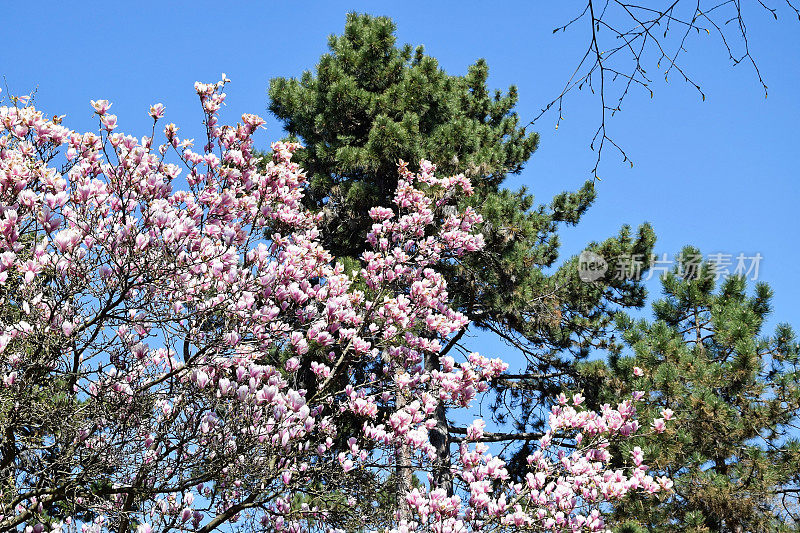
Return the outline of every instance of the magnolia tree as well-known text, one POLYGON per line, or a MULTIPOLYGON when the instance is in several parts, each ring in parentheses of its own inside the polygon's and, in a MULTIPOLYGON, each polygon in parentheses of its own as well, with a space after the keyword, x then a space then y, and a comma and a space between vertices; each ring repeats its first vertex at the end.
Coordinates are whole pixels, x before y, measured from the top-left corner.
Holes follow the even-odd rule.
POLYGON ((436 454, 427 437, 438 405, 466 408, 507 365, 473 353, 459 361, 443 356, 440 371, 426 372, 424 363, 467 319, 449 307, 446 286, 433 267, 480 248, 483 240, 471 230, 481 219, 474 211, 455 212, 452 199, 472 191, 465 177, 438 178, 425 161, 416 175, 402 163, 393 208, 376 208, 361 267, 348 272, 317 242, 316 218, 301 205, 306 177, 290 157, 298 145, 275 143, 273 160, 264 165, 254 153, 252 136, 265 121, 251 114, 234 126, 221 125, 217 115, 225 97, 223 82, 197 85, 207 137, 199 152, 168 123, 160 145, 154 136, 165 107, 152 105, 153 133, 141 139, 119 133, 108 101, 91 102, 100 121, 97 133, 75 133, 18 98, 0 109, 0 389, 0 531, 203 531, 222 530, 290 531, 360 529, 455 531, 519 529, 573 531, 605 529, 600 509, 631 491, 655 492, 669 488, 670 480, 649 477, 638 448, 629 457, 611 458, 609 444, 639 431, 633 400, 597 413, 581 409, 579 395, 556 406, 524 483, 509 482, 503 462, 478 440, 485 425, 479 420, 471 424, 452 468, 457 488, 454 496, 421 485, 401 495, 390 519, 360 480, 386 481, 404 456, 405 467, 425 476, 436 454), (311 378, 300 377, 300 367, 310 369, 311 378))

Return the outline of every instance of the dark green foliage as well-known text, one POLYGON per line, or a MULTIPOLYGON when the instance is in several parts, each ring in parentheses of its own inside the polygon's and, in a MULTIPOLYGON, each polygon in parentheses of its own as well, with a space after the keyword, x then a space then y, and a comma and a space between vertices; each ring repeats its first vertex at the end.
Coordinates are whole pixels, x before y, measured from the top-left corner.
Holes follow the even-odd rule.
POLYGON ((519 118, 512 110, 517 101, 517 90, 512 86, 506 94, 487 90, 488 67, 482 59, 470 67, 466 76, 450 76, 440 68, 436 59, 424 54, 422 47, 395 47, 394 25, 388 18, 349 14, 343 36, 331 36, 329 40, 330 53, 321 56, 316 73, 305 72, 300 80, 277 78, 270 81, 270 110, 283 121, 289 134, 301 138, 305 148, 295 156, 308 173, 311 184, 306 197, 315 208, 326 208, 325 241, 335 256, 358 255, 364 245, 363 239, 371 223, 365 212, 374 205, 389 205, 397 183, 397 163, 401 159, 415 165, 423 158, 433 161, 441 174, 465 172, 485 186, 497 186, 508 173, 519 172, 538 144, 538 135, 518 127, 519 118))
MULTIPOLYGON (((582 368, 592 405, 616 401, 636 390, 649 391, 639 420, 660 418, 662 409, 671 408, 675 414, 664 434, 644 437, 638 442, 653 469, 675 479, 675 495, 660 505, 641 499, 633 499, 617 507, 615 518, 644 526, 647 531, 797 531, 800 454, 797 429, 800 400, 800 363, 797 340, 789 325, 779 325, 772 336, 763 336, 763 324, 770 311, 771 290, 765 283, 756 284, 752 295, 747 294, 745 279, 737 276, 722 280, 717 288, 713 266, 704 262, 696 279, 679 275, 682 263, 662 281, 664 298, 653 304, 654 321, 635 320, 620 314, 617 320, 624 344, 613 348, 607 365, 597 361, 582 368), (633 376, 634 366, 643 369, 642 377, 633 376)), ((699 257, 697 249, 685 248, 683 257, 699 257)))

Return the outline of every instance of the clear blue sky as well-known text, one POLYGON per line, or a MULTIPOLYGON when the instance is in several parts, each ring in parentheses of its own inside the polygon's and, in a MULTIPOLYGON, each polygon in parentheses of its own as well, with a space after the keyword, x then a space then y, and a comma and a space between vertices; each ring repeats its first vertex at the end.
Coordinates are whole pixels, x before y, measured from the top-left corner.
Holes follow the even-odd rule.
MULTIPOLYGON (((580 2, 428 2, 153 2, 5 2, 2 8, 4 42, 0 64, 4 93, 24 94, 37 87, 36 104, 50 114, 67 114, 67 126, 83 131, 96 127, 88 101, 104 97, 112 101, 123 131, 139 135, 149 133, 148 105, 161 101, 167 106, 167 118, 199 138, 201 114, 192 87, 195 80, 215 81, 223 71, 233 80, 228 91, 227 117, 233 120, 244 111, 267 115, 267 84, 272 76, 295 76, 315 65, 330 33, 341 33, 347 11, 358 10, 392 17, 397 24, 399 41, 424 45, 449 73, 461 74, 479 57, 488 59, 491 87, 519 86, 521 118, 529 120, 556 94, 586 46, 587 28, 553 36, 552 31, 578 9, 580 2)), ((798 236, 798 125, 800 121, 800 23, 786 12, 780 21, 746 2, 751 45, 770 91, 766 100, 753 71, 748 65, 732 67, 719 40, 703 36, 689 38, 686 67, 702 84, 707 97, 703 103, 694 89, 677 79, 655 82, 655 99, 635 92, 611 124, 612 132, 636 163, 632 170, 610 149, 600 171, 599 199, 578 227, 564 231, 565 253, 577 254, 587 242, 613 235, 622 223, 652 222, 658 236, 656 252, 674 254, 685 244, 695 244, 705 252, 762 254, 760 277, 775 288, 773 321, 789 321, 800 327, 800 282, 800 240, 798 236)), ((567 101, 562 126, 554 131, 555 116, 547 115, 538 124, 542 145, 522 174, 509 180, 512 186, 525 184, 544 202, 561 190, 577 188, 589 175, 595 156, 587 146, 599 118, 596 102, 583 93, 567 101)), ((280 126, 272 119, 262 142, 281 138, 280 126)))

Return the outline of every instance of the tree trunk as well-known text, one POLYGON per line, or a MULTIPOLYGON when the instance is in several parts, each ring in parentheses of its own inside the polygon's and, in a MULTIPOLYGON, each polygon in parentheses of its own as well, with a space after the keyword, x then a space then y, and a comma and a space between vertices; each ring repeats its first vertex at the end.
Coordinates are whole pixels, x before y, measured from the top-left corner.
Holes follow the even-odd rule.
MULTIPOLYGON (((411 466, 411 456, 408 444, 396 444, 395 455, 395 470, 396 486, 397 508, 397 516, 398 520, 410 520, 411 517, 410 508, 406 498, 407 493, 411 491, 412 487, 412 478, 413 474, 411 466)), ((407 401, 400 390, 397 394, 396 405, 397 410, 401 409, 406 405, 407 401)))
MULTIPOLYGON (((432 470, 432 489, 443 488, 448 496, 453 496, 453 483, 451 469, 451 461, 449 431, 446 409, 441 401, 433 415, 436 425, 429 432, 429 438, 431 445, 435 447, 436 456, 432 470)), ((432 355, 425 360, 426 371, 429 373, 435 370, 440 370, 440 356, 432 355)))
POLYGON ((449 431, 445 407, 441 402, 434 413, 434 418, 436 421, 436 426, 429 431, 430 443, 434 446, 436 453, 436 459, 432 471, 433 478, 432 483, 432 489, 443 488, 448 496, 453 496, 453 481, 451 469, 451 461, 449 431))

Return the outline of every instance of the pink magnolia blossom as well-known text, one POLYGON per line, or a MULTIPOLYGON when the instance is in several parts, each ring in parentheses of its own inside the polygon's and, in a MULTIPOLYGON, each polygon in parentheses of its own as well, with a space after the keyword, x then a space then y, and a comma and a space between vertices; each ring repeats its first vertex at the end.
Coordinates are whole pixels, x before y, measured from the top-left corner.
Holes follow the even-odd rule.
MULTIPOLYGON (((237 125, 221 123, 227 78, 213 84, 196 83, 207 136, 199 148, 173 124, 165 125, 161 139, 120 134, 108 100, 91 101, 104 129, 101 133, 75 133, 32 107, 0 107, 0 281, 15 290, 15 317, 0 330, 1 398, 41 398, 49 390, 80 407, 51 413, 41 455, 51 455, 71 491, 47 490, 47 470, 16 471, 24 461, 0 472, 12 484, 17 507, 0 511, 0 530, 19 530, 45 523, 45 511, 65 498, 92 511, 65 519, 64 529, 98 532, 136 526, 137 533, 149 533, 177 525, 197 529, 237 522, 284 532, 325 526, 341 504, 309 503, 310 488, 331 483, 355 506, 361 496, 351 492, 366 472, 382 480, 393 472, 398 451, 406 452, 411 468, 430 472, 436 452, 431 440, 437 408, 466 409, 509 365, 477 354, 442 357, 438 370, 425 370, 428 357, 439 357, 449 338, 469 325, 467 317, 450 307, 447 284, 436 267, 483 248, 479 212, 445 210, 446 204, 473 191, 466 176, 438 177, 432 164, 423 160, 416 174, 402 161, 393 205, 371 209, 373 224, 359 268, 350 273, 320 244, 319 217, 302 206, 307 175, 292 159, 297 143, 273 143, 271 158, 260 159, 252 137, 265 120, 246 113, 237 125), (355 419, 362 427, 355 435, 340 435, 355 419), (97 486, 109 488, 101 498, 92 490, 97 486)), ((393 531, 458 531, 521 528, 599 531, 605 527, 600 509, 633 491, 649 494, 670 489, 670 479, 650 477, 641 450, 623 459, 629 466, 611 471, 610 441, 634 436, 639 430, 634 401, 593 412, 582 409, 583 396, 560 396, 521 484, 511 480, 505 464, 484 442, 486 423, 479 419, 469 427, 452 466, 456 495, 422 486, 404 495, 410 511, 390 525, 393 531)), ((38 426, 43 412, 24 409, 15 416, 38 426)), ((673 414, 667 409, 652 423, 657 432, 673 414)), ((163 116, 164 107, 156 103, 149 111, 155 121, 163 116)))
POLYGON ((162 103, 156 103, 150 107, 149 114, 152 118, 157 119, 164 117, 165 107, 162 103))

